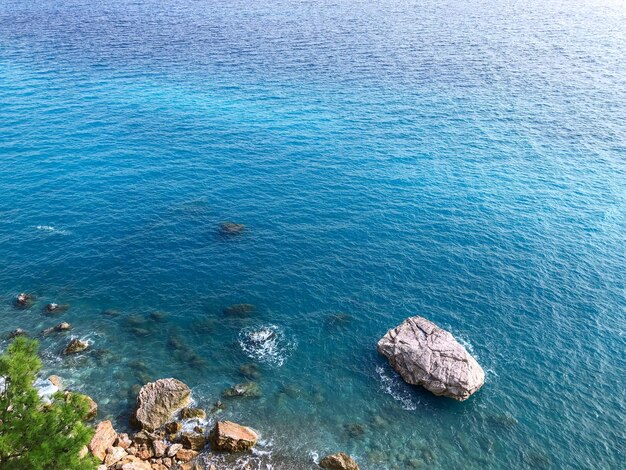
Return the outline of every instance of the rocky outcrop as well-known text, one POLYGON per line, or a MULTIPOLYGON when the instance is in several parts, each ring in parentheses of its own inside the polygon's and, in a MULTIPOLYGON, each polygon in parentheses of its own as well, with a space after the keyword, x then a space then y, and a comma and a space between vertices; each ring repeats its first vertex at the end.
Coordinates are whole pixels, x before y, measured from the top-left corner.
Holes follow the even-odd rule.
POLYGON ((66 355, 76 354, 85 350, 89 347, 89 343, 77 338, 73 338, 66 347, 63 352, 66 355))
POLYGON ((320 467, 329 470, 359 470, 359 466, 353 458, 346 453, 340 452, 340 453, 329 455, 323 458, 320 462, 320 467))
POLYGON ((246 383, 237 384, 223 391, 222 395, 227 398, 242 397, 257 398, 263 395, 259 386, 256 382, 248 382, 246 383))
POLYGON ((54 332, 59 332, 68 331, 72 328, 71 324, 70 324, 66 322, 62 322, 55 326, 44 330, 41 333, 42 336, 45 336, 54 332))
POLYGON ((135 416, 137 422, 144 430, 153 431, 164 425, 175 411, 189 404, 191 391, 187 385, 180 381, 172 378, 160 379, 155 382, 148 383, 141 388, 137 398, 137 408, 135 416))
POLYGON ((228 421, 216 422, 216 424, 210 434, 210 440, 213 450, 227 452, 244 452, 248 451, 256 444, 258 437, 256 433, 250 428, 228 421))
POLYGON ((68 310, 70 305, 66 304, 62 304, 62 305, 55 303, 48 303, 45 308, 45 312, 49 314, 62 313, 68 310))
POLYGON ((462 401, 480 389, 484 382, 485 376, 483 369, 461 344, 449 333, 423 317, 415 316, 407 319, 399 326, 388 331, 378 343, 377 350, 386 357, 391 365, 407 383, 422 386, 436 395, 449 397, 462 401))
POLYGON ((24 309, 29 307, 33 304, 34 300, 34 296, 30 294, 26 293, 20 293, 16 296, 15 301, 15 303, 16 307, 24 309))
POLYGON ((117 434, 113 428, 110 420, 100 422, 96 427, 95 432, 88 446, 89 451, 97 458, 101 461, 105 460, 108 447, 112 447, 117 438, 117 434))

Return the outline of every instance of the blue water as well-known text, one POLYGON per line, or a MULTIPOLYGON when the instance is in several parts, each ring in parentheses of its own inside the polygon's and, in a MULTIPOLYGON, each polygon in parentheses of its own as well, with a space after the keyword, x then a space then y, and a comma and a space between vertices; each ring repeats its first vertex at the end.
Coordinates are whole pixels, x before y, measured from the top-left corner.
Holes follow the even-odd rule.
POLYGON ((343 450, 352 453, 364 469, 451 468, 619 468, 626 459, 626 5, 619 0, 480 1, 214 0, 5 0, 0 3, 0 320, 2 334, 20 326, 33 334, 62 320, 73 323, 72 334, 91 340, 91 353, 65 359, 59 354, 70 335, 51 335, 41 341, 46 372, 56 373, 100 402, 100 414, 125 427, 133 402, 132 385, 172 375, 191 385, 197 404, 209 408, 224 388, 245 380, 238 367, 257 363, 262 398, 229 400, 221 416, 258 428, 263 438, 254 465, 274 464, 274 468, 311 468, 316 455, 343 450), (467 402, 458 403, 406 386, 376 353, 374 344, 387 330, 413 314, 423 315, 456 334, 486 369, 486 386, 467 402), (245 334, 272 327, 278 341, 255 349, 245 334), (236 237, 220 237, 217 226, 227 219, 246 224, 246 232, 236 237), (241 302, 256 304, 256 312, 245 318, 225 316, 223 308, 241 302), (38 296, 30 310, 14 310, 12 299, 21 290, 38 296), (71 304, 68 312, 51 318, 41 311, 51 301, 71 304))

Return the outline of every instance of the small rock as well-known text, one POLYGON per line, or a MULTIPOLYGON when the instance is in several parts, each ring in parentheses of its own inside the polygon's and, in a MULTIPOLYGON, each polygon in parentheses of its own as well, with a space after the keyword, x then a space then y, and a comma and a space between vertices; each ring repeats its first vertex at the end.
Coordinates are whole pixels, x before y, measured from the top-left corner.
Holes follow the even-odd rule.
POLYGON ((70 323, 64 322, 61 323, 53 327, 49 328, 46 329, 41 332, 41 335, 45 336, 54 332, 61 332, 71 330, 72 327, 70 323))
POLYGON ((127 433, 122 433, 120 434, 119 434, 117 439, 115 443, 115 445, 124 449, 128 449, 131 446, 132 442, 129 437, 127 433))
POLYGON ((59 389, 60 391, 63 387, 62 382, 62 380, 59 376, 55 375, 50 375, 47 380, 53 385, 59 389))
POLYGON ((206 412, 203 410, 199 408, 186 407, 181 410, 181 418, 184 419, 200 419, 202 420, 206 418, 206 412))
POLYGON ((184 462, 188 462, 194 458, 198 455, 198 452, 190 449, 183 449, 185 448, 178 450, 177 454, 176 452, 176 457, 179 461, 184 462))
POLYGON ((115 465, 119 461, 123 458, 128 455, 124 449, 120 447, 109 447, 107 450, 107 454, 104 460, 104 464, 108 467, 115 465))
POLYGON ((167 450, 166 455, 169 457, 174 457, 177 453, 177 452, 183 448, 182 444, 177 443, 169 446, 167 450))
POLYGON ((161 457, 166 454, 167 448, 167 444, 162 440, 156 440, 152 442, 155 457, 161 457))
POLYGON ((34 300, 34 296, 30 294, 24 293, 19 293, 16 297, 15 301, 15 305, 19 308, 27 308, 31 306, 34 300))
POLYGON ((229 421, 217 422, 211 432, 210 437, 213 450, 229 452, 245 452, 251 449, 256 443, 258 439, 258 435, 251 428, 239 425, 229 421))
POLYGON ((153 458, 154 454, 153 449, 145 446, 142 446, 135 455, 142 460, 149 460, 152 456, 153 458))
POLYGON ((62 313, 68 310, 70 305, 66 304, 62 304, 62 305, 55 303, 48 303, 45 308, 45 312, 51 314, 62 313))
POLYGON ((238 235, 242 234, 245 230, 245 225, 243 224, 228 221, 220 224, 219 229, 219 233, 224 236, 229 236, 238 235))
POLYGON ((182 428, 182 424, 181 423, 176 421, 166 423, 163 427, 163 429, 169 434, 174 434, 178 433, 181 429, 182 428))
POLYGON ((104 461, 106 454, 106 450, 113 445, 117 437, 117 435, 110 420, 99 422, 96 427, 95 432, 88 446, 89 451, 97 458, 101 461, 104 461))
POLYGON ((73 354, 81 352, 85 350, 89 347, 89 343, 77 338, 73 338, 70 342, 66 347, 63 353, 67 355, 73 354))
POLYGON ((186 433, 181 436, 180 440, 184 447, 189 449, 196 450, 201 450, 205 447, 206 443, 206 439, 204 435, 195 433, 186 433))
POLYGON ((21 328, 17 328, 10 333, 9 332, 8 339, 12 339, 17 337, 20 336, 28 336, 28 334, 25 330, 21 328))
POLYGON ((121 315, 120 314, 120 312, 118 310, 114 309, 106 309, 101 313, 104 315, 113 317, 121 315))
POLYGON ((327 456, 321 460, 320 467, 329 470, 359 470, 359 467, 352 457, 345 453, 341 452, 339 453, 327 456))
POLYGON ((220 412, 227 408, 226 407, 220 400, 217 400, 213 405, 213 406, 210 411, 212 415, 220 412))
POLYGON ((230 388, 223 391, 222 395, 227 398, 240 397, 251 397, 253 398, 260 397, 262 394, 261 390, 259 386, 256 382, 250 382, 246 383, 237 384, 230 388))
POLYGON ((132 440, 137 446, 146 445, 151 445, 154 439, 154 436, 149 433, 145 431, 139 431, 133 435, 132 440))

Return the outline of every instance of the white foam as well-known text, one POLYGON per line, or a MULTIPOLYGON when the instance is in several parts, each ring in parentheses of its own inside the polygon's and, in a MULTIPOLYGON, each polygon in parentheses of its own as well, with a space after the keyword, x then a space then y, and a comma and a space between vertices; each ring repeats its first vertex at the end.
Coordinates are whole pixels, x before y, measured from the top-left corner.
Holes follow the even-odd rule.
POLYGON ((68 235, 72 232, 66 230, 58 229, 53 226, 47 225, 39 225, 35 227, 38 230, 50 233, 54 233, 62 235, 68 235))
POLYGON ((417 409, 417 404, 413 398, 408 390, 404 389, 405 385, 399 378, 389 375, 383 366, 377 366, 376 368, 380 381, 381 389, 386 393, 390 395, 401 404, 403 409, 410 411, 417 409))
POLYGON ((296 347, 296 341, 288 337, 282 329, 275 325, 268 325, 255 328, 247 328, 242 330, 239 335, 239 344, 243 351, 251 358, 275 366, 282 366, 285 361, 296 347))

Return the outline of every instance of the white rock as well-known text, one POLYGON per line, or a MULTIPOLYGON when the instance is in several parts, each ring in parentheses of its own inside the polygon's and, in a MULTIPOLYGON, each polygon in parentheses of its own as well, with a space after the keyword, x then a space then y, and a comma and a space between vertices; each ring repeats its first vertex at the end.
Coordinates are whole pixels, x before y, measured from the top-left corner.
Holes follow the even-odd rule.
POLYGON ((478 363, 452 335, 423 317, 415 316, 407 319, 399 326, 388 331, 378 343, 377 350, 388 359, 391 365, 407 383, 422 386, 436 395, 449 397, 462 401, 480 389, 485 379, 484 371, 478 363))

